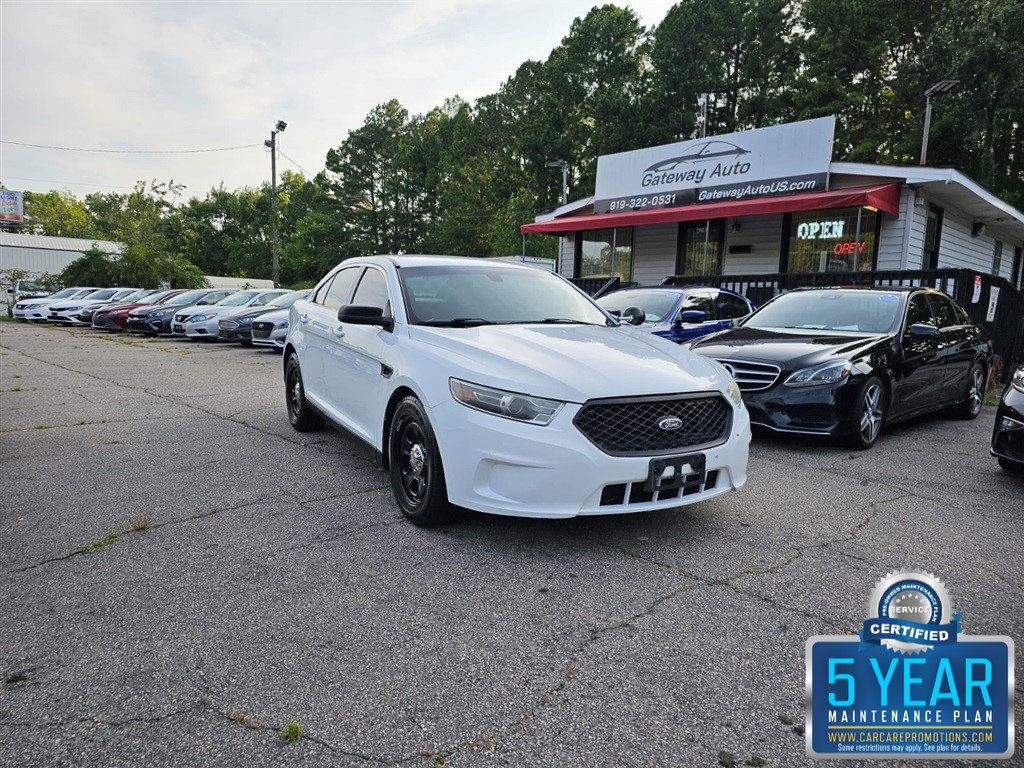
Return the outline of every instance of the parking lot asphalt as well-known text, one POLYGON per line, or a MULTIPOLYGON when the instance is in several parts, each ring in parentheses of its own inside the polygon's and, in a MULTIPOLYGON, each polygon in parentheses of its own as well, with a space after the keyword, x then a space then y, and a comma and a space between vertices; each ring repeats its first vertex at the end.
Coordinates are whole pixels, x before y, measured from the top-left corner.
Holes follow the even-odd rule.
MULTIPOLYGON (((1002 472, 987 450, 995 408, 971 423, 938 415, 889 428, 871 451, 855 452, 819 440, 754 433, 747 487, 718 499, 667 512, 562 521, 521 520, 466 513, 443 529, 421 530, 404 521, 370 450, 338 431, 296 434, 286 420, 279 354, 229 345, 160 340, 4 322, 0 330, 0 765, 163 766, 742 766, 859 765, 860 761, 812 761, 804 752, 804 651, 810 636, 856 634, 877 580, 903 567, 933 572, 945 582, 967 633, 1024 639, 1024 565, 1021 558, 1024 480, 1002 472), (302 724, 302 736, 290 743, 280 732, 290 722, 302 724)), ((944 760, 943 766, 995 764, 944 760)), ((1019 734, 1014 764, 1024 764, 1019 734)))

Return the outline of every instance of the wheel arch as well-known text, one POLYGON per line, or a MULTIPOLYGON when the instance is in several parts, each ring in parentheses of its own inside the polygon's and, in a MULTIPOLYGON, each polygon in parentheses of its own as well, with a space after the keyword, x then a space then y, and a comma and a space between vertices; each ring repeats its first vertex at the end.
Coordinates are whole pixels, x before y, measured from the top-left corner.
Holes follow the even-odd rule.
POLYGON ((386 406, 382 425, 381 440, 381 450, 379 459, 381 466, 385 469, 390 469, 389 446, 389 433, 394 414, 399 403, 406 397, 411 396, 419 398, 416 392, 408 386, 402 385, 393 391, 386 406))

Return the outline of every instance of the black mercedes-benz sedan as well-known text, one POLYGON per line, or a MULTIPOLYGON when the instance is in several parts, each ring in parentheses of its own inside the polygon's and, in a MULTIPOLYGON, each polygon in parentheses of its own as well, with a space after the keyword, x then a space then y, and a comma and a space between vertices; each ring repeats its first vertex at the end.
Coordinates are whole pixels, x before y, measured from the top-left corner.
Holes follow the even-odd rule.
POLYGON ((950 408, 963 418, 974 419, 980 413, 992 357, 992 347, 987 335, 956 302, 942 292, 927 288, 869 287, 795 289, 775 297, 732 329, 694 341, 692 350, 720 361, 737 380, 753 424, 779 431, 838 436, 859 450, 875 444, 883 425, 931 411, 950 408))
POLYGON ((991 452, 998 460, 1000 465, 1004 470, 1024 474, 1024 364, 1014 371, 998 405, 992 439, 991 452))

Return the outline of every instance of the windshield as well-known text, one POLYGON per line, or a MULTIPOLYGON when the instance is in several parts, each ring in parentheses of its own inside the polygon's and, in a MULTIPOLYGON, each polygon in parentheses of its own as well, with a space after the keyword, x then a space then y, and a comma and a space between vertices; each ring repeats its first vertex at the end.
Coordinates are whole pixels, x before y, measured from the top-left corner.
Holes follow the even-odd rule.
POLYGON ((646 322, 659 322, 668 318, 679 299, 679 294, 671 291, 637 290, 625 290, 612 293, 597 300, 604 309, 617 316, 628 307, 635 306, 641 308, 646 316, 646 322))
POLYGON ((606 325, 609 321, 593 302, 562 279, 549 273, 527 268, 515 269, 468 262, 464 264, 404 267, 398 271, 404 294, 410 323, 422 325, 451 326, 466 326, 496 323, 576 323, 606 325))
POLYGON ((901 295, 897 293, 857 290, 824 290, 820 291, 795 291, 781 295, 753 314, 742 326, 749 328, 767 328, 806 329, 871 333, 886 333, 893 329, 897 322, 902 304, 901 295))
POLYGON ((148 296, 153 292, 149 289, 141 289, 130 293, 120 298, 119 300, 126 303, 136 301, 148 296))
POLYGON ((105 289, 96 291, 87 297, 91 300, 104 300, 109 299, 116 295, 119 289, 105 289))
POLYGON ((240 291, 225 298, 219 302, 217 302, 217 306, 241 306, 246 304, 260 294, 256 291, 240 291))
POLYGON ((189 291, 171 297, 166 303, 170 305, 191 305, 196 303, 210 292, 208 289, 200 289, 189 291))
POLYGON ((57 299, 66 298, 74 295, 80 292, 81 289, 75 288, 66 288, 50 295, 46 298, 57 299))
POLYGON ((298 300, 308 295, 309 290, 301 290, 284 294, 267 303, 267 307, 289 308, 298 300))

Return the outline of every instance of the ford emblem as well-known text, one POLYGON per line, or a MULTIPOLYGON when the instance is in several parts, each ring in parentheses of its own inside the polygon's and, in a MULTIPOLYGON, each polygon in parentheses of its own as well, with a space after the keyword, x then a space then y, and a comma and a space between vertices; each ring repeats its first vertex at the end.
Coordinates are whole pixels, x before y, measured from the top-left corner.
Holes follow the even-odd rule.
POLYGON ((657 421, 657 426, 661 429, 667 431, 674 431, 679 429, 684 425, 680 418, 668 416, 670 417, 664 417, 657 421))

